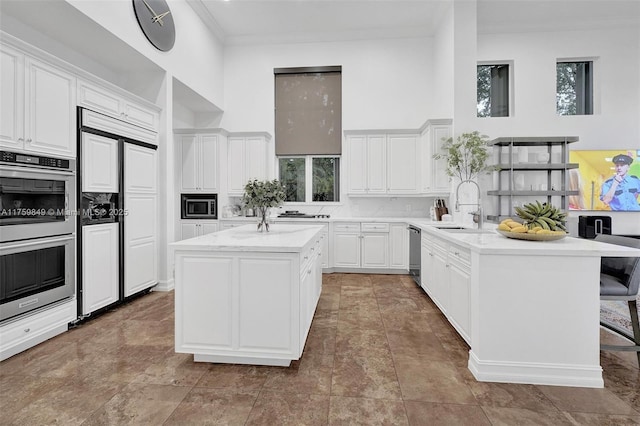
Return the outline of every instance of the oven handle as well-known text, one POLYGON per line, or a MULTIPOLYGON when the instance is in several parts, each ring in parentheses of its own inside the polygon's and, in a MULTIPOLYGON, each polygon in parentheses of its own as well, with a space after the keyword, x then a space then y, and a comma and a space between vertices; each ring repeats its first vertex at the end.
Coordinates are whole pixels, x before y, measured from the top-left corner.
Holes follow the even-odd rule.
POLYGON ((53 237, 40 238, 15 241, 4 243, 0 243, 0 250, 4 251, 5 250, 35 246, 40 246, 45 244, 49 245, 73 240, 74 242, 77 236, 74 234, 66 234, 62 235, 53 237))
POLYGON ((30 167, 14 166, 4 165, 0 165, 0 171, 5 172, 10 172, 14 174, 27 173, 32 173, 44 175, 63 176, 74 176, 76 173, 72 170, 64 170, 50 169, 30 167))

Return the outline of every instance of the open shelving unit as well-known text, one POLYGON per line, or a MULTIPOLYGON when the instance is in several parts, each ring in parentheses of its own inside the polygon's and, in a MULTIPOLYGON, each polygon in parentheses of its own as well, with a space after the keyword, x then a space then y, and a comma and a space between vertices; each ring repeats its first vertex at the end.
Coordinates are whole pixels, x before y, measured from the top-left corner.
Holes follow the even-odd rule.
POLYGON ((494 148, 498 150, 497 177, 497 189, 487 191, 487 195, 496 197, 496 215, 487 215, 487 220, 497 222, 507 217, 515 215, 514 207, 522 203, 530 202, 543 196, 546 201, 566 210, 568 196, 579 195, 579 189, 569 189, 568 174, 570 169, 578 169, 578 163, 568 163, 568 144, 579 141, 578 137, 502 137, 490 141, 494 148), (516 161, 514 157, 518 154, 521 158, 523 154, 516 151, 526 149, 526 161, 516 161), (542 153, 543 161, 530 161, 531 154, 538 156, 542 153), (529 147, 533 147, 534 153, 528 153, 529 147))

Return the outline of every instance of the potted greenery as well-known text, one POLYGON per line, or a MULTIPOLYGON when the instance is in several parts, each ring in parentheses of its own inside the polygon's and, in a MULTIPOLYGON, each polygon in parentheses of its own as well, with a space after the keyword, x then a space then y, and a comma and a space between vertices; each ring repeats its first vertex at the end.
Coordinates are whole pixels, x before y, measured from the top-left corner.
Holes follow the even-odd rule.
POLYGON ((248 181, 244 188, 245 192, 242 200, 245 208, 253 208, 259 218, 258 227, 258 231, 269 231, 269 225, 268 220, 269 208, 281 206, 286 199, 285 188, 277 179, 271 180, 259 181, 255 179, 252 181, 248 181))
POLYGON ((444 159, 446 162, 446 172, 448 176, 459 178, 461 182, 472 181, 481 173, 489 172, 495 170, 495 166, 487 164, 489 157, 488 147, 491 146, 487 135, 481 135, 477 130, 470 133, 462 133, 455 141, 451 136, 447 139, 443 138, 444 142, 441 147, 442 153, 438 153, 433 156, 436 159, 444 159))

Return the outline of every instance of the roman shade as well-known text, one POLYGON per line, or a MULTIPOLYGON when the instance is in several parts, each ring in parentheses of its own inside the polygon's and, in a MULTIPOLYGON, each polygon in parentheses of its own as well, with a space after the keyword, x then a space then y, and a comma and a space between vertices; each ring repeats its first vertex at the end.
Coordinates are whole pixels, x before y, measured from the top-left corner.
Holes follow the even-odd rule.
POLYGON ((304 68, 282 68, 274 70, 275 78, 275 148, 277 156, 318 155, 340 155, 342 142, 341 114, 341 67, 337 66, 330 67, 304 68))

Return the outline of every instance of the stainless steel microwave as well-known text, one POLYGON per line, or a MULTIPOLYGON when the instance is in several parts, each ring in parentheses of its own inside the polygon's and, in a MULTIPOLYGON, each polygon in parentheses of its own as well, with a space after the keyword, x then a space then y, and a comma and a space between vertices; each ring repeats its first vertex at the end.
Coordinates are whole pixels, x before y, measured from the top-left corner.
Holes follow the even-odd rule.
POLYGON ((181 219, 217 219, 217 194, 181 194, 181 219))

